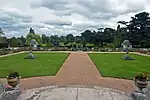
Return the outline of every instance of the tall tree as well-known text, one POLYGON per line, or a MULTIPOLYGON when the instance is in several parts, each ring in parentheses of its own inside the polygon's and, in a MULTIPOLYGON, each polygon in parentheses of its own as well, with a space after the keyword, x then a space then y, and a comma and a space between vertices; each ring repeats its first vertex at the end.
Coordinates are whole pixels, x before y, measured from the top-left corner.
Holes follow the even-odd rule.
POLYGON ((58 47, 60 44, 60 40, 58 36, 59 35, 54 35, 50 36, 50 41, 53 45, 54 46, 58 47))
POLYGON ((34 30, 31 28, 30 27, 29 33, 31 33, 35 34, 34 30))
POLYGON ((61 36, 60 38, 60 42, 66 42, 67 41, 66 36, 61 36))
POLYGON ((12 47, 16 47, 20 46, 20 42, 17 38, 13 37, 10 39, 10 46, 12 47))
POLYGON ((5 34, 3 30, 2 29, 1 27, 0 29, 0 36, 5 34))
POLYGON ((76 44, 77 43, 81 43, 82 39, 82 37, 80 36, 76 36, 75 39, 76 44))
POLYGON ((137 14, 133 17, 131 17, 131 21, 128 22, 128 23, 124 21, 119 21, 119 23, 121 23, 125 25, 126 25, 128 32, 127 36, 129 40, 130 40, 133 45, 133 46, 144 47, 150 47, 150 20, 149 13, 145 12, 142 12, 137 14))
POLYGON ((0 29, 0 48, 3 48, 8 47, 7 38, 3 36, 5 34, 3 30, 2 29, 1 27, 0 29))
POLYGON ((17 38, 19 42, 19 46, 23 47, 26 46, 26 39, 22 36, 17 38))
POLYGON ((112 43, 114 39, 115 29, 109 28, 105 28, 103 34, 103 41, 106 43, 112 43))
POLYGON ((47 36, 44 34, 42 34, 42 43, 45 44, 47 43, 47 36))
POLYGON ((8 47, 8 45, 7 38, 5 37, 0 37, 0 48, 4 48, 8 47))
MULTIPOLYGON (((122 42, 126 39, 127 39, 127 28, 125 27, 120 27, 120 24, 119 26, 118 24, 117 29, 114 35, 114 42, 113 42, 115 47, 117 47, 117 48, 121 46, 122 42)), ((124 23, 124 22, 123 21, 123 23, 124 23)))
POLYGON ((29 46, 29 44, 31 40, 31 39, 35 39, 38 43, 39 44, 41 44, 42 39, 41 39, 40 35, 34 33, 34 30, 31 28, 30 27, 29 33, 28 33, 26 38, 26 42, 29 46))
POLYGON ((89 43, 92 41, 91 35, 92 37, 92 32, 90 30, 86 30, 82 33, 81 34, 81 35, 85 40, 88 44, 89 43))
POLYGON ((72 34, 69 34, 66 36, 67 42, 74 42, 74 36, 72 34))

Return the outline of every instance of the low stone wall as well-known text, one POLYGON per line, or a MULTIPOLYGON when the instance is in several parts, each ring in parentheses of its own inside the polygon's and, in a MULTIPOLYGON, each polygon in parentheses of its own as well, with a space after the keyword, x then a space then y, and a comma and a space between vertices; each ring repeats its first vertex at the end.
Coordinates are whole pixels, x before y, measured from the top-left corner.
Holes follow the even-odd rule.
POLYGON ((104 88, 96 86, 89 87, 85 86, 58 86, 54 85, 54 86, 43 87, 41 88, 33 89, 25 91, 24 90, 18 99, 19 100, 57 100, 55 99, 60 100, 94 100, 92 99, 99 100, 133 100, 133 98, 126 94, 126 93, 111 89, 107 88, 104 88))

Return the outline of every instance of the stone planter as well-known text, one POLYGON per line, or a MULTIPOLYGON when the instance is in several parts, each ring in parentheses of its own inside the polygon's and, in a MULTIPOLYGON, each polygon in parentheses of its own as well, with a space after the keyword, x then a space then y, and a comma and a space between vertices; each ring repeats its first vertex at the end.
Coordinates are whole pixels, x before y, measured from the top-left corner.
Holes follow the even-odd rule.
POLYGON ((146 88, 148 84, 148 80, 142 81, 139 80, 134 78, 133 81, 134 79, 134 84, 141 90, 144 88, 146 88))
POLYGON ((19 84, 20 80, 21 77, 17 78, 19 77, 15 78, 8 78, 7 76, 7 80, 8 84, 14 88, 19 84))

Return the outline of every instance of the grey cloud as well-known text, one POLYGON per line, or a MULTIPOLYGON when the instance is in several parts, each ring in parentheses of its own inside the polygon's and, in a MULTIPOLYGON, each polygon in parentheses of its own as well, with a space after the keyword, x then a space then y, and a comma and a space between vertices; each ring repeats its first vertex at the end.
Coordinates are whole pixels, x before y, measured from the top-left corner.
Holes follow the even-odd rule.
POLYGON ((28 24, 22 23, 19 23, 12 25, 16 28, 20 29, 24 29, 29 28, 30 25, 28 24))
POLYGON ((0 22, 0 27, 6 29, 4 28, 9 28, 7 29, 12 28, 12 25, 10 23, 4 22, 0 22))
POLYGON ((45 25, 42 25, 34 23, 30 25, 33 27, 40 28, 45 28, 45 25))
POLYGON ((97 23, 93 24, 87 23, 83 23, 81 24, 74 24, 72 28, 74 30, 76 30, 80 32, 85 30, 88 29, 97 29, 99 27, 103 27, 97 23))
POLYGON ((62 26, 67 25, 67 26, 72 25, 72 22, 65 20, 67 21, 61 20, 56 20, 58 21, 52 20, 47 20, 49 21, 44 21, 44 23, 49 25, 53 25, 56 26, 54 25, 58 26, 62 26))
POLYGON ((35 3, 35 5, 38 7, 45 7, 51 9, 49 10, 54 10, 54 13, 59 16, 59 14, 63 16, 70 15, 72 14, 70 13, 77 13, 82 15, 91 19, 91 18, 95 19, 93 18, 107 18, 107 15, 109 16, 108 17, 111 17, 112 14, 110 14, 110 10, 110 9, 107 3, 107 0, 95 0, 92 2, 88 1, 90 0, 83 1, 85 0, 43 0, 38 4, 35 3), (96 16, 100 11, 99 17, 97 16, 96 16), (104 14, 105 16, 105 17, 103 16, 104 14), (108 15, 107 13, 108 13, 109 13, 108 15))
POLYGON ((10 32, 15 31, 21 31, 29 27, 29 24, 27 24, 33 21, 30 19, 33 19, 29 16, 25 16, 17 14, 19 13, 5 11, 1 9, 0 10, 0 16, 1 14, 0 19, 0 28, 2 28, 6 31, 10 32))
POLYGON ((15 19, 10 16, 0 12, 0 16, 1 14, 0 18, 0 22, 3 23, 9 23, 13 24, 17 22, 14 20, 15 19))
POLYGON ((4 35, 9 38, 10 38, 14 36, 17 37, 24 36, 28 35, 27 34, 26 30, 22 30, 22 31, 17 32, 19 31, 13 31, 9 32, 9 31, 4 35))
POLYGON ((127 5, 127 9, 128 8, 125 13, 136 12, 137 12, 141 11, 145 9, 145 5, 140 3, 129 3, 128 1, 127 5))
POLYGON ((90 20, 93 19, 97 20, 102 19, 107 19, 107 20, 111 18, 111 17, 115 17, 121 14, 125 14, 133 12, 136 12, 140 10, 143 10, 145 5, 137 2, 130 2, 130 0, 123 1, 119 1, 119 0, 113 2, 110 0, 78 0, 42 0, 41 2, 37 4, 36 3, 34 4, 38 6, 36 7, 44 7, 48 8, 52 10, 55 10, 55 14, 59 16, 60 13, 60 16, 64 16, 69 15, 72 13, 77 13, 82 15, 90 19, 90 20), (122 10, 121 11, 118 7, 122 5, 124 7, 126 8, 122 10), (115 2, 119 2, 117 6, 115 3, 115 2), (67 12, 64 12, 65 11, 67 12))
POLYGON ((4 29, 5 30, 13 31, 17 30, 15 31, 20 31, 24 29, 29 28, 29 25, 27 24, 19 23, 13 24, 5 22, 6 23, 2 22, 4 23, 0 23, 0 27, 4 29))
POLYGON ((40 2, 35 3, 37 2, 35 2, 30 5, 34 7, 40 7, 38 6, 45 7, 50 9, 59 10, 65 10, 65 7, 64 6, 69 2, 66 0, 43 0, 40 2))
POLYGON ((1 15, 5 15, 5 17, 8 17, 3 19, 14 20, 15 18, 15 21, 21 21, 27 23, 32 22, 32 16, 27 15, 25 14, 21 14, 17 12, 11 11, 5 11, 0 9, 0 11, 1 15))
POLYGON ((26 18, 28 19, 22 19, 20 20, 24 23, 31 23, 32 21, 32 19, 30 18, 26 18))
POLYGON ((71 10, 66 10, 60 11, 54 10, 51 12, 57 16, 70 16, 71 14, 71 10))
POLYGON ((87 1, 82 0, 78 0, 80 1, 77 1, 78 4, 86 8, 87 9, 91 12, 95 13, 96 12, 103 12, 101 13, 105 12, 109 12, 110 10, 109 6, 107 1, 109 0, 91 0, 93 1, 89 0, 85 0, 87 1))

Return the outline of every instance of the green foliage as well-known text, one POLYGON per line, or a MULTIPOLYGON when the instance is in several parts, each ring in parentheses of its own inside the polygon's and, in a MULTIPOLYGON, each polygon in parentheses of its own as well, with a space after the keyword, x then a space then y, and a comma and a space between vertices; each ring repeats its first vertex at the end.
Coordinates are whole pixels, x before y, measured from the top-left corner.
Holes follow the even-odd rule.
POLYGON ((10 40, 10 46, 13 47, 17 47, 22 46, 23 42, 22 44, 22 41, 14 37, 13 36, 10 40))
POLYGON ((4 42, 3 43, 7 42, 7 38, 5 37, 0 37, 0 42, 4 42))
MULTIPOLYGON (((134 46, 138 45, 139 46, 140 44, 140 47, 148 47, 146 48, 150 47, 150 20, 149 13, 145 12, 142 12, 137 14, 133 17, 131 17, 131 20, 125 24, 127 29, 128 29, 128 33, 127 31, 128 34, 126 34, 126 37, 130 40, 133 45, 134 46)), ((125 21, 120 21, 120 23, 124 24, 125 21)))
POLYGON ((29 46, 31 39, 35 39, 35 34, 31 33, 29 33, 26 38, 26 42, 29 46))
POLYGON ((103 47, 106 48, 115 48, 116 47, 115 44, 107 44, 103 47))
POLYGON ((48 43, 47 42, 46 47, 53 47, 53 44, 52 43, 48 43))
POLYGON ((0 36, 5 34, 3 30, 2 29, 1 27, 0 29, 0 36))
POLYGON ((53 47, 53 44, 52 43, 49 43, 45 44, 41 44, 41 47, 53 47))
POLYGON ((86 43, 86 46, 89 47, 94 47, 94 44, 90 43, 86 43))
POLYGON ((48 44, 50 40, 49 41, 49 37, 44 34, 42 34, 42 39, 41 37, 42 41, 43 44, 48 44))
POLYGON ((69 34, 66 36, 67 42, 74 42, 74 36, 72 34, 69 34))
POLYGON ((29 33, 26 38, 26 42, 29 46, 29 44, 31 40, 31 39, 35 39, 40 45, 41 43, 41 39, 40 35, 31 33, 29 33))
POLYGON ((136 79, 143 81, 147 80, 147 75, 143 73, 139 73, 135 76, 135 80, 136 79))
POLYGON ((93 32, 89 30, 87 30, 82 33, 81 34, 84 39, 85 39, 86 43, 91 43, 98 46, 101 45, 99 46, 103 46, 104 43, 112 43, 114 39, 115 29, 109 28, 105 28, 103 32, 101 30, 97 32, 93 31, 93 32))
POLYGON ((5 37, 0 37, 0 48, 3 48, 8 47, 7 38, 5 37))
POLYGON ((62 47, 66 46, 65 45, 64 42, 61 42, 60 45, 62 47))

